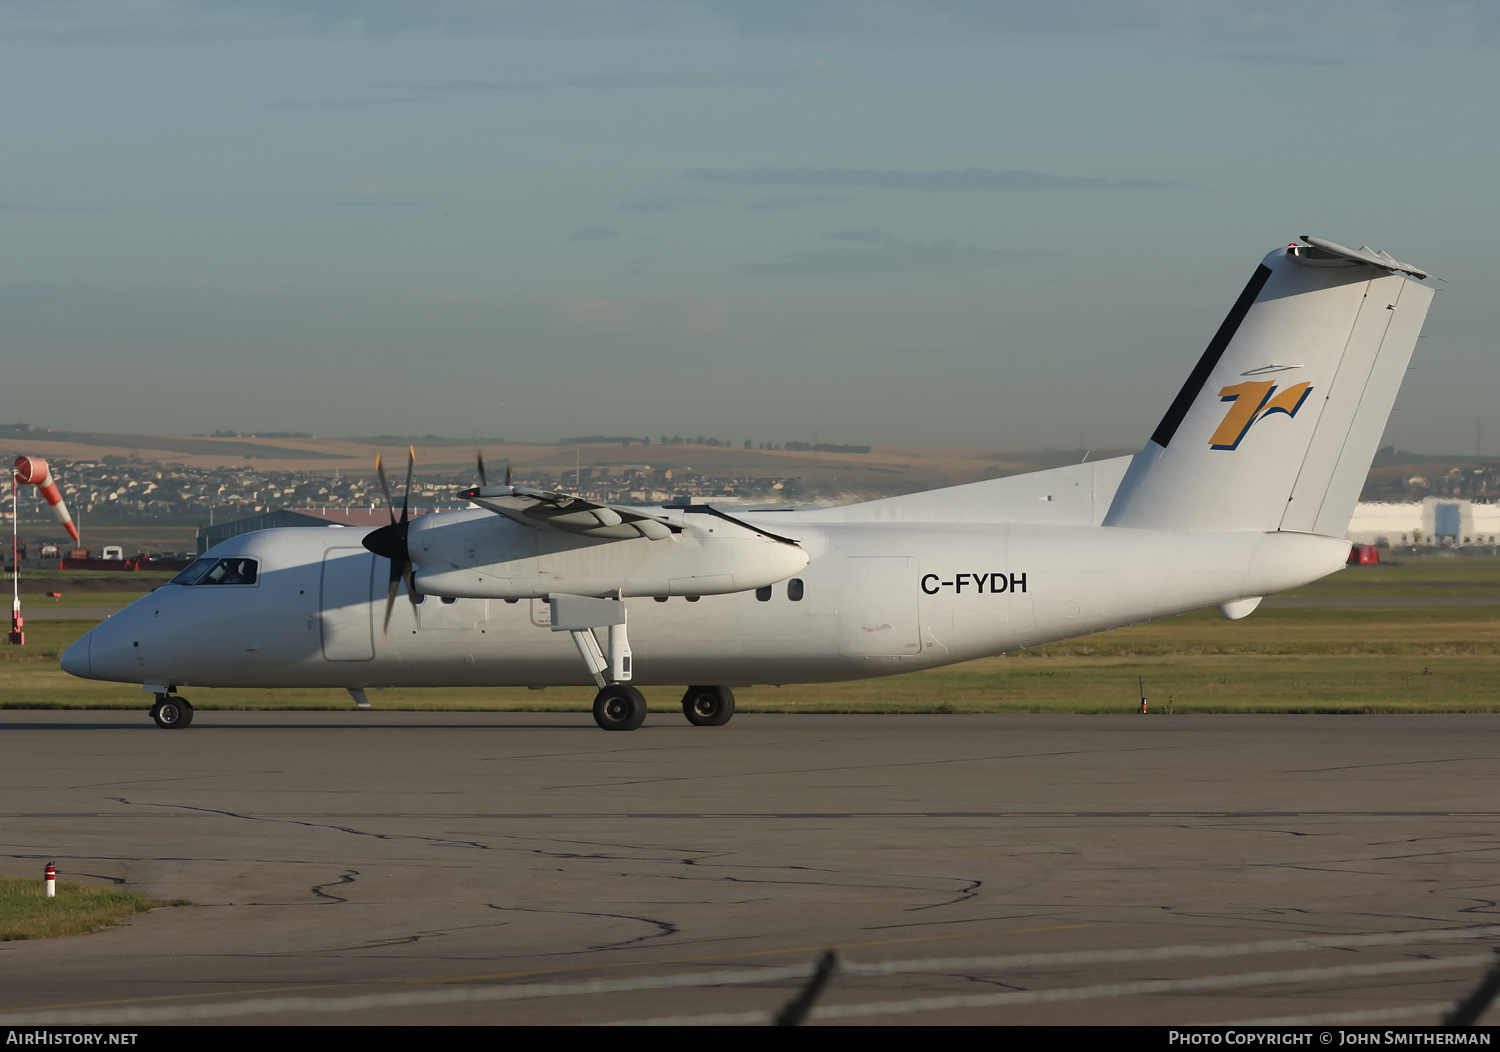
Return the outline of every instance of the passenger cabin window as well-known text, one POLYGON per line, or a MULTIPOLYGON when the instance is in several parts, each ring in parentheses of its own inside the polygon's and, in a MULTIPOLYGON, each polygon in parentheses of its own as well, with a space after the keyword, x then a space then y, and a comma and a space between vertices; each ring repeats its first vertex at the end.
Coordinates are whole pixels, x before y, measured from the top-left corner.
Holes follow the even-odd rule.
POLYGON ((199 559, 172 579, 170 583, 184 585, 248 585, 256 583, 258 574, 258 560, 240 557, 221 559, 199 559))
POLYGON ((772 596, 772 586, 765 586, 755 589, 755 596, 758 601, 765 602, 770 600, 772 596))
POLYGON ((793 578, 788 581, 787 595, 789 600, 794 602, 803 600, 804 594, 804 583, 801 579, 793 578))

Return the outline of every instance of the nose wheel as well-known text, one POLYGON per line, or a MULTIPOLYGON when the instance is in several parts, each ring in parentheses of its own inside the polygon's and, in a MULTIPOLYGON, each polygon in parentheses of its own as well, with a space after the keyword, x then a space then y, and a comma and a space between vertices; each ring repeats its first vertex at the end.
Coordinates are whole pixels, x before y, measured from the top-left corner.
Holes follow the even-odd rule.
POLYGON ((690 686, 682 698, 683 713, 689 722, 695 726, 721 726, 729 722, 735 712, 735 699, 731 690, 724 686, 690 686))
POLYGON ((593 715, 596 722, 602 729, 612 731, 629 731, 637 729, 645 719, 647 708, 645 699, 641 692, 628 684, 616 683, 604 686, 597 694, 593 706, 593 715))
POLYGON ((163 729, 175 729, 185 727, 192 723, 194 709, 186 699, 168 694, 157 694, 155 702, 150 709, 150 713, 157 726, 163 729))

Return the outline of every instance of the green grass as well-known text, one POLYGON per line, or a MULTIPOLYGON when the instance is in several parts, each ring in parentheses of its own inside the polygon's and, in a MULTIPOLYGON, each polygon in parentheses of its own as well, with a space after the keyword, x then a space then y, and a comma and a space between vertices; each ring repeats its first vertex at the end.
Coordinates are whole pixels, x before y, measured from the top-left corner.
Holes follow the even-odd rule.
POLYGON ((34 612, 46 609, 79 607, 96 608, 120 608, 148 594, 148 590, 128 592, 73 592, 64 590, 61 599, 51 598, 41 594, 29 594, 22 592, 22 617, 28 617, 34 612))
MULTIPOLYGON (((1143 677, 1154 711, 1171 705, 1175 712, 1396 712, 1500 711, 1500 559, 1433 556, 1404 559, 1404 565, 1354 568, 1290 594, 1311 597, 1449 595, 1493 596, 1496 606, 1330 607, 1261 610, 1241 621, 1227 622, 1211 611, 1106 632, 1003 656, 878 680, 736 690, 741 711, 812 712, 1126 712, 1138 709, 1137 677, 1143 677)), ((26 648, 0 647, 0 708, 137 708, 144 712, 150 701, 137 687, 72 679, 58 668, 57 655, 93 623, 81 621, 32 621, 26 648)), ((413 688, 369 691, 376 709, 587 712, 594 690, 578 687, 532 691, 520 688, 413 688)), ((185 694, 199 710, 347 709, 353 706, 345 692, 331 689, 250 690, 191 688, 185 694)), ((644 691, 655 710, 675 710, 677 690, 663 687, 644 691)))
POLYGON ((1449 554, 1418 556, 1387 556, 1394 562, 1349 568, 1321 581, 1281 594, 1290 597, 1388 597, 1493 596, 1500 603, 1500 558, 1489 556, 1460 556, 1449 554))
POLYGON ((164 905, 139 894, 113 889, 56 881, 54 898, 45 898, 43 881, 39 878, 0 877, 0 941, 13 941, 83 934, 118 924, 132 916, 164 905))

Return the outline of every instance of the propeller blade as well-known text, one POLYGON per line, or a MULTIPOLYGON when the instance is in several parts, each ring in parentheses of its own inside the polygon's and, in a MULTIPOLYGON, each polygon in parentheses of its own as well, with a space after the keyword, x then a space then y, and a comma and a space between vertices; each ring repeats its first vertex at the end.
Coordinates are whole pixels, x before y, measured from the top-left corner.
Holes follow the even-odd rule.
POLYGON ((487 475, 484 459, 481 451, 476 450, 476 455, 478 471, 481 486, 488 486, 487 475))
POLYGON ((391 493, 388 481, 383 466, 381 455, 377 453, 376 467, 382 487, 392 524, 394 525, 396 521, 391 493))
POLYGON ((409 600, 415 607, 418 602, 414 584, 414 576, 407 546, 407 538, 410 514, 410 495, 413 481, 415 457, 414 446, 409 446, 408 465, 400 519, 396 517, 393 498, 381 456, 377 454, 376 465, 391 522, 389 526, 374 531, 366 536, 363 543, 368 550, 389 560, 389 575, 382 636, 387 634, 400 584, 405 583, 409 600))
POLYGON ((396 570, 396 563, 392 562, 393 573, 389 582, 382 631, 383 638, 387 635, 389 624, 395 603, 398 586, 400 582, 400 572, 396 570))
MULTIPOLYGON (((407 523, 409 508, 409 499, 412 486, 415 459, 414 446, 409 446, 409 453, 408 468, 403 498, 402 513, 400 522, 403 526, 407 523)), ((403 528, 403 542, 405 538, 405 532, 403 528)))

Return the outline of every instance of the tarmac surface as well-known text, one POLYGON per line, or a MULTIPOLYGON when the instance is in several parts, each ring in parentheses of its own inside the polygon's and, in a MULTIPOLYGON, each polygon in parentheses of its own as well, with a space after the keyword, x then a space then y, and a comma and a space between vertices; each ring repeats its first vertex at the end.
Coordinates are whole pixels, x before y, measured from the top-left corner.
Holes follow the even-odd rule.
POLYGON ((22 608, 25 620, 78 620, 101 621, 111 616, 123 608, 119 606, 63 606, 27 605, 22 608))
POLYGON ((55 859, 61 879, 120 884, 162 900, 192 900, 89 936, 0 944, 0 1022, 412 1024, 763 1021, 795 997, 826 947, 846 962, 823 992, 811 1023, 1207 1024, 1339 1016, 1424 1025, 1477 985, 1500 938, 1500 716, 1468 716, 915 716, 742 714, 724 728, 695 728, 663 708, 634 734, 602 733, 585 714, 204 711, 191 728, 161 732, 142 713, 0 711, 0 873, 31 876, 55 859), (1298 942, 1328 935, 1342 947, 1298 942))

